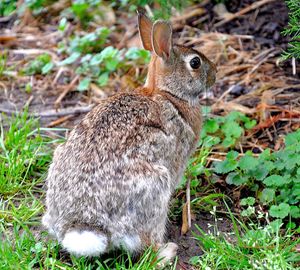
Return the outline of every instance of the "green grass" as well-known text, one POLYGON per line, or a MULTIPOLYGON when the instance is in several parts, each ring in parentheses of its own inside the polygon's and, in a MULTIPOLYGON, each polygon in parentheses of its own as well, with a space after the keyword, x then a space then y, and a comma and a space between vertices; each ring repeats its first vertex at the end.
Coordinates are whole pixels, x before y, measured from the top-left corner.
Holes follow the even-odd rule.
MULTIPOLYGON (((100 258, 89 259, 70 256, 62 251, 58 243, 41 230, 40 218, 44 210, 42 201, 44 197, 44 180, 47 169, 52 157, 52 149, 63 139, 59 136, 51 137, 48 134, 63 130, 55 129, 39 128, 37 120, 31 119, 26 111, 9 119, 2 115, 0 127, 1 132, 0 141, 0 269, 96 269, 103 270, 114 269, 121 270, 125 269, 142 270, 155 269, 157 264, 155 260, 156 254, 150 248, 139 258, 134 259, 125 253, 113 253, 100 258)), ((295 247, 300 244, 299 238, 293 232, 274 226, 282 220, 268 221, 268 216, 261 217, 255 222, 241 222, 228 210, 234 229, 231 234, 222 233, 218 228, 217 216, 215 224, 211 224, 211 233, 206 233, 202 231, 194 232, 204 252, 202 256, 191 258, 191 263, 198 269, 275 269, 299 269, 300 259, 295 247), (262 219, 266 223, 263 225, 258 224, 262 219)), ((203 196, 195 198, 192 202, 192 210, 203 209, 203 205, 208 204, 207 211, 213 208, 212 214, 216 216, 216 208, 219 204, 214 203, 215 199, 219 200, 226 198, 221 194, 216 194, 210 189, 203 187, 203 196)), ((198 153, 197 161, 202 167, 206 163, 199 155, 206 159, 208 152, 200 149, 198 153)), ((199 175, 194 163, 189 174, 199 175)), ((165 269, 175 269, 176 262, 165 269)), ((202 188, 197 184, 197 191, 202 188)), ((201 193, 194 192, 197 196, 201 193)))
POLYGON ((259 225, 259 221, 243 223, 240 221, 229 211, 234 230, 230 233, 223 233, 219 231, 218 226, 217 218, 215 218, 215 224, 211 224, 210 233, 206 233, 197 226, 198 232, 193 233, 198 241, 205 253, 200 257, 193 257, 190 261, 199 269, 207 270, 214 269, 248 270, 252 269, 265 270, 286 270, 299 269, 300 265, 300 256, 296 248, 300 243, 300 238, 290 231, 281 229, 283 224, 280 220, 276 220, 264 225, 259 225))
POLYGON ((61 269, 65 270, 78 269, 82 270, 91 269, 103 270, 116 269, 123 270, 127 269, 138 270, 155 269, 157 262, 155 262, 155 254, 150 248, 145 252, 141 258, 134 262, 128 254, 124 253, 108 259, 91 259, 70 257, 66 254, 61 254, 59 245, 55 241, 47 239, 43 233, 38 242, 27 226, 14 226, 13 228, 12 235, 3 242, 0 247, 0 269, 61 269))

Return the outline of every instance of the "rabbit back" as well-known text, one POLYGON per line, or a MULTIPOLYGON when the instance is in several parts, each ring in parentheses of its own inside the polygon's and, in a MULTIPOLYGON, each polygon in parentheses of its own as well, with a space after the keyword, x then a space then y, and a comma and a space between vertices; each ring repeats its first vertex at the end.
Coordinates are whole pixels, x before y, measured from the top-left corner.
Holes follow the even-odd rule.
POLYGON ((187 159, 194 147, 197 140, 194 130, 180 114, 177 107, 165 97, 161 95, 152 98, 139 94, 120 94, 101 103, 81 121, 70 134, 66 143, 58 147, 54 155, 53 162, 50 167, 47 182, 48 186, 47 199, 47 212, 44 219, 47 226, 59 240, 63 241, 65 234, 75 227, 90 228, 96 228, 109 237, 110 245, 117 246, 128 237, 135 239, 136 245, 142 248, 143 242, 162 241, 162 234, 157 231, 163 231, 170 197, 183 172, 187 159))

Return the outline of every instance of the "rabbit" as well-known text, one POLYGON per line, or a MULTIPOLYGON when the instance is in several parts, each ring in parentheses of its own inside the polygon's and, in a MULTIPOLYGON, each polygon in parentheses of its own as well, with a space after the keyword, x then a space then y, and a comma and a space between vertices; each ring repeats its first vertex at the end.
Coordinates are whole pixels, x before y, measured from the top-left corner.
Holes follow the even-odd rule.
POLYGON ((133 91, 119 93, 102 101, 82 119, 80 123, 71 131, 66 142, 56 148, 47 176, 46 211, 41 221, 48 230, 71 255, 92 257, 97 256, 115 249, 124 249, 132 254, 140 254, 145 248, 152 246, 158 253, 158 258, 166 263, 176 256, 177 245, 171 242, 165 243, 164 239, 167 219, 168 207, 171 196, 182 177, 189 158, 195 150, 201 127, 201 109, 198 97, 215 83, 216 66, 200 52, 192 48, 173 44, 171 24, 167 21, 159 20, 153 23, 144 13, 138 13, 138 24, 140 37, 144 48, 152 53, 145 85, 133 91))

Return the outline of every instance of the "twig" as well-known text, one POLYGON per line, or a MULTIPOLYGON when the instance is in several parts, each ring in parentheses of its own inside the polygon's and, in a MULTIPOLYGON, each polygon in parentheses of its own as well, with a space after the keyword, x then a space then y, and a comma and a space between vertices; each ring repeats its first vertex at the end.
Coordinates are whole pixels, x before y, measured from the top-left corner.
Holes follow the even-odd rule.
POLYGON ((294 57, 292 59, 292 67, 293 75, 296 75, 296 61, 294 57))
POLYGON ((219 22, 214 25, 216 28, 221 26, 237 18, 238 17, 243 15, 249 12, 262 6, 272 2, 276 0, 260 0, 262 1, 255 2, 252 4, 239 11, 231 16, 229 16, 225 19, 219 22))
POLYGON ((187 211, 188 228, 189 230, 191 227, 191 205, 190 200, 191 202, 190 197, 190 180, 189 176, 187 182, 186 195, 187 211))
POLYGON ((66 68, 62 67, 60 67, 56 74, 52 83, 51 84, 53 88, 56 84, 59 78, 63 72, 67 70, 66 68))
POLYGON ((78 75, 76 75, 74 79, 71 82, 64 90, 59 96, 54 103, 55 108, 58 108, 60 104, 63 99, 72 88, 74 87, 78 80, 80 76, 78 75))
POLYGON ((218 39, 222 40, 224 38, 229 38, 246 39, 250 39, 250 40, 254 39, 254 36, 248 35, 229 34, 227 34, 221 33, 215 32, 217 33, 210 33, 201 35, 201 37, 195 38, 191 38, 189 37, 184 39, 188 42, 184 45, 189 46, 191 46, 204 41, 204 36, 206 36, 209 38, 207 39, 212 39, 213 36, 218 37, 218 39))
POLYGON ((59 125, 65 122, 73 117, 73 115, 68 115, 61 117, 51 122, 46 126, 48 127, 54 127, 59 125))
MULTIPOLYGON (((77 114, 82 113, 86 113, 90 111, 91 111, 94 106, 92 105, 88 105, 90 106, 79 107, 67 108, 59 110, 61 111, 51 110, 47 111, 30 113, 29 116, 34 117, 50 118, 51 117, 61 117, 63 116, 77 114)), ((18 111, 2 108, 0 106, 0 112, 2 112, 9 115, 13 115, 17 113, 18 113, 18 111)))
POLYGON ((14 12, 8 16, 2 17, 0 19, 0 23, 5 23, 10 21, 13 17, 14 15, 15 17, 16 12, 14 12))
POLYGON ((5 95, 6 97, 8 92, 6 85, 2 82, 0 80, 0 89, 3 88, 5 95))
POLYGON ((205 12, 206 14, 206 10, 202 8, 195 8, 197 9, 193 9, 189 11, 189 12, 182 15, 176 17, 171 20, 172 24, 178 23, 182 21, 185 21, 189 19, 197 16, 202 16, 205 12))
POLYGON ((26 55, 30 55, 45 54, 45 53, 51 55, 51 56, 54 61, 58 61, 58 58, 56 54, 51 51, 43 49, 17 49, 13 50, 10 50, 11 53, 16 54, 26 55))

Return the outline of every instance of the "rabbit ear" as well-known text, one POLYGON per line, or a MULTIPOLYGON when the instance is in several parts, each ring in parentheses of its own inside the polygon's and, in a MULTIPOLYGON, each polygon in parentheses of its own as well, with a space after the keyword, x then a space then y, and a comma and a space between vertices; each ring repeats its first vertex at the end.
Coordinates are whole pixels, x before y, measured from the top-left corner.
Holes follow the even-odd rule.
POLYGON ((138 25, 140 37, 143 45, 144 49, 151 51, 153 51, 152 47, 151 36, 152 28, 153 24, 151 20, 142 12, 139 9, 138 14, 138 25))
POLYGON ((167 59, 170 57, 172 49, 172 29, 170 23, 165 21, 156 21, 153 26, 152 31, 152 43, 153 51, 160 57, 167 59))

